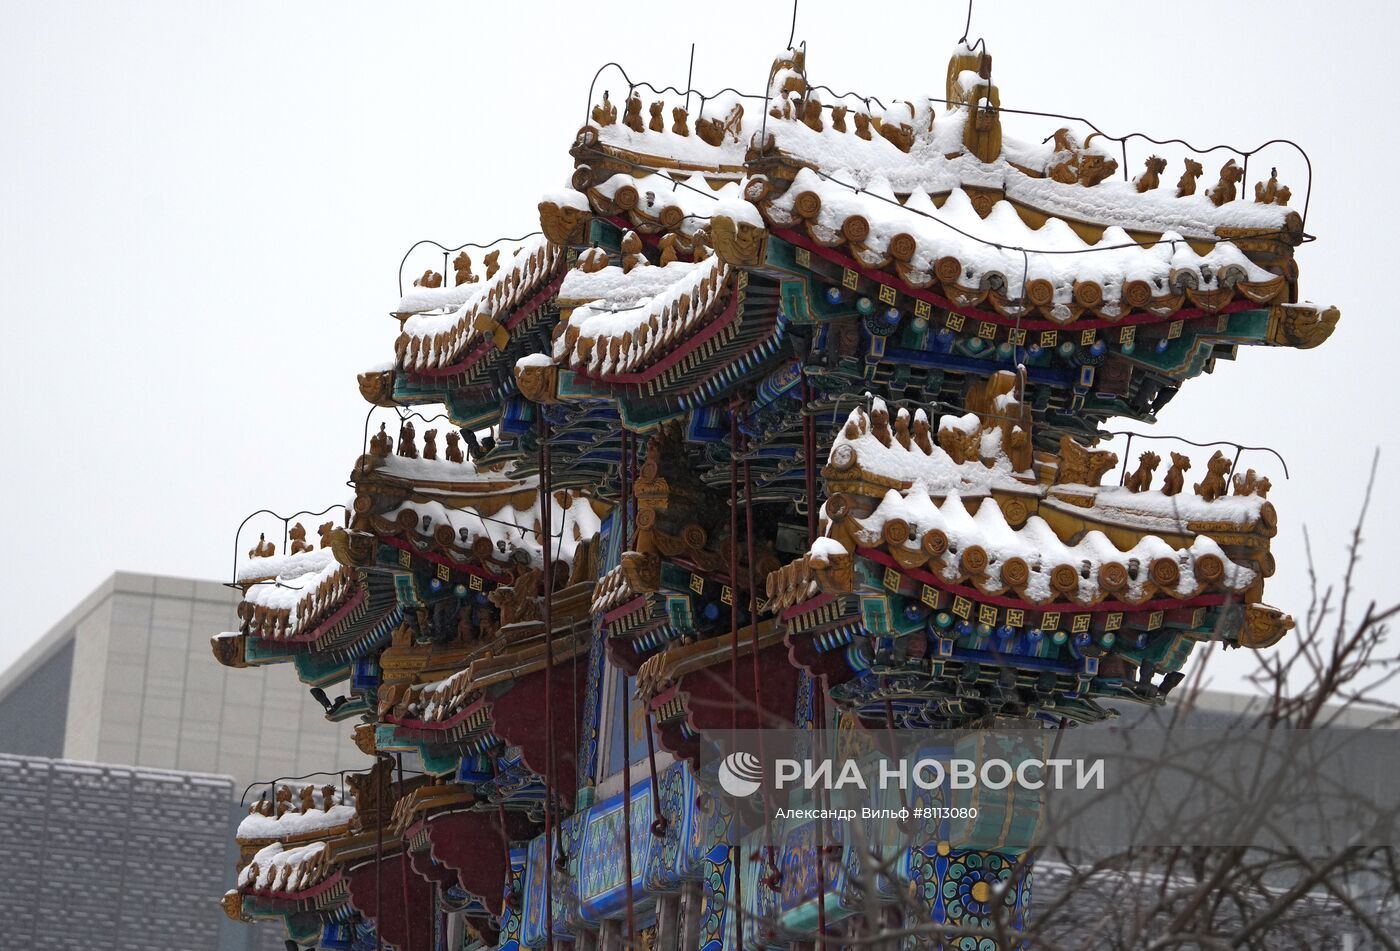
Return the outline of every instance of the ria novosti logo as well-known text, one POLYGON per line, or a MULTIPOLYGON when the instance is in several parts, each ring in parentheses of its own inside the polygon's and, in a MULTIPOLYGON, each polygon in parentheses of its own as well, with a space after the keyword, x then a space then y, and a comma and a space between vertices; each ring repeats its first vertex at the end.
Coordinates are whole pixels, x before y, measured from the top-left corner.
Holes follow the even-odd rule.
POLYGON ((718 770, 718 781, 724 791, 732 796, 743 798, 751 796, 759 790, 762 784, 764 773, 762 764, 756 756, 746 751, 738 751, 728 755, 722 760, 718 770))
POLYGON ((1029 790, 1074 788, 1103 790, 1105 785, 1105 760, 1071 758, 1045 760, 1021 756, 1013 760, 994 758, 979 760, 956 758, 945 760, 927 757, 914 761, 882 760, 863 769, 857 760, 774 759, 770 775, 757 755, 743 750, 725 755, 718 769, 718 782, 725 792, 740 799, 752 796, 769 780, 775 789, 797 788, 826 790, 907 788, 964 790, 982 787, 997 791, 1013 785, 1029 790))

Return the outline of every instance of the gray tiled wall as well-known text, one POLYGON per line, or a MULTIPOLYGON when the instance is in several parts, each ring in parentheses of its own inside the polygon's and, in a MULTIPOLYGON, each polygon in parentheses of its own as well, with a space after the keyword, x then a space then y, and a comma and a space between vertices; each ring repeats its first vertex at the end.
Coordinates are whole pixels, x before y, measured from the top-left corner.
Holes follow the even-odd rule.
MULTIPOLYGON (((237 795, 247 783, 319 770, 364 769, 369 764, 349 739, 351 724, 330 724, 288 664, 238 670, 219 666, 209 649, 209 636, 236 628, 237 592, 216 583, 118 572, 42 639, 48 651, 0 675, 0 736, 21 736, 38 718, 62 720, 62 743, 46 735, 43 748, 0 741, 0 750, 95 762, 231 774, 237 782, 237 795), (71 671, 64 690, 66 709, 56 712, 36 708, 36 680, 71 671)), ((45 688, 38 696, 54 706, 56 692, 45 688)))
POLYGON ((234 784, 228 776, 198 775, 0 755, 0 840, 8 845, 0 865, 0 921, 5 922, 4 947, 37 951, 69 951, 75 944, 126 951, 212 951, 226 920, 217 902, 225 887, 229 802, 234 784))
POLYGON ((246 925, 228 921, 216 902, 233 878, 235 825, 245 812, 235 803, 248 783, 320 770, 365 769, 369 763, 349 740, 351 724, 329 724, 289 665, 238 670, 219 666, 209 649, 209 636, 236 628, 237 592, 216 583, 118 572, 81 602, 0 678, 0 843, 0 951, 103 946, 118 951, 283 951, 283 934, 276 924, 246 925), (34 754, 84 762, 55 762, 3 754, 34 754))

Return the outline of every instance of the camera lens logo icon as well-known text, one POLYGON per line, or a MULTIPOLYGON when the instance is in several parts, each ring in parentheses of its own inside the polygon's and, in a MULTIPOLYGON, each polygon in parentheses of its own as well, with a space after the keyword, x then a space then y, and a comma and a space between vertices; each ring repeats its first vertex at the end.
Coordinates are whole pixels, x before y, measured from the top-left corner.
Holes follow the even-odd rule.
POLYGON ((719 783, 726 793, 741 798, 751 796, 759 790, 763 777, 763 767, 757 757, 745 751, 740 751, 729 754, 722 760, 718 772, 719 783))

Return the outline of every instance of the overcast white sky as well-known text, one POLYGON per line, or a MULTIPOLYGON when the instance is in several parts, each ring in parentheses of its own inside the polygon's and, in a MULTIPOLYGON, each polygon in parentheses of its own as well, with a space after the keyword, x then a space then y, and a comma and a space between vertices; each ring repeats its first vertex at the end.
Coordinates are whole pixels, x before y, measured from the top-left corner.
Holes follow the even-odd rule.
MULTIPOLYGON (((290 511, 344 501, 367 407, 356 391, 355 372, 392 356, 398 259, 420 237, 452 244, 535 230, 538 194, 564 184, 594 70, 615 59, 636 79, 684 87, 691 42, 696 43, 694 88, 761 91, 773 54, 787 42, 791 4, 730 0, 620 8, 597 4, 73 2, 5 3, 0 49, 0 326, 10 403, 0 478, 7 526, 0 583, 0 669, 115 568, 228 580, 236 525, 256 508, 290 511)), ((1381 477, 1358 587, 1369 598, 1396 599, 1400 404, 1392 366, 1400 344, 1393 304, 1397 171, 1395 14, 1390 4, 1349 2, 977 2, 971 35, 987 37, 1004 106, 1087 116, 1105 130, 1251 146, 1275 137, 1294 138, 1310 151, 1316 176, 1307 228, 1320 239, 1298 253, 1306 298, 1340 305, 1344 320, 1330 342, 1315 352, 1255 349, 1188 386, 1167 409, 1156 431, 1274 446, 1289 460, 1291 483, 1272 470, 1281 525, 1269 600, 1299 615, 1307 608, 1304 524, 1323 577, 1335 576, 1374 448, 1381 446, 1381 477)), ((963 31, 964 2, 801 2, 797 24, 813 82, 893 98, 941 94, 948 51, 963 31)), ((1283 151, 1258 157, 1250 172, 1276 162, 1301 206, 1302 168, 1283 151)), ((1230 686, 1239 663, 1213 667, 1217 686, 1230 686)), ((1058 123, 1037 120, 1024 134, 1049 135, 1058 123)), ((626 85, 614 71, 598 82, 618 94, 626 85)))

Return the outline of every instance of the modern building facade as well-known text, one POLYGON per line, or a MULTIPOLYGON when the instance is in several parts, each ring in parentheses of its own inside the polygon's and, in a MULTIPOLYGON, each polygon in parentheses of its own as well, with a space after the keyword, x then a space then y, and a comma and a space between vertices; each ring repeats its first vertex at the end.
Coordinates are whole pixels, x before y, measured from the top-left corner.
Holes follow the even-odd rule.
POLYGON ((238 592, 213 582, 116 571, 0 676, 0 752, 91 762, 233 775, 236 800, 248 784, 318 770, 363 769, 368 765, 343 726, 328 722, 287 665, 235 673, 217 662, 209 649, 210 633, 237 629, 238 592))
POLYGON ((273 935, 252 935, 232 925, 221 912, 217 899, 227 885, 230 857, 227 844, 230 799, 237 794, 230 776, 99 764, 0 754, 0 838, 5 844, 4 866, 0 876, 0 945, 28 951, 65 951, 74 947, 93 946, 133 951, 228 951, 280 946, 273 935))
POLYGON ((237 853, 230 833, 248 811, 240 802, 248 784, 322 770, 363 769, 367 764, 343 725, 329 723, 288 666, 235 672, 217 663, 209 647, 210 632, 236 630, 238 593, 214 582, 117 572, 83 600, 0 676, 0 838, 8 850, 0 871, 0 921, 7 927, 0 946, 31 949, 72 948, 75 938, 124 951, 282 951, 285 934, 275 925, 252 927, 227 920, 218 901, 233 884, 237 853))

